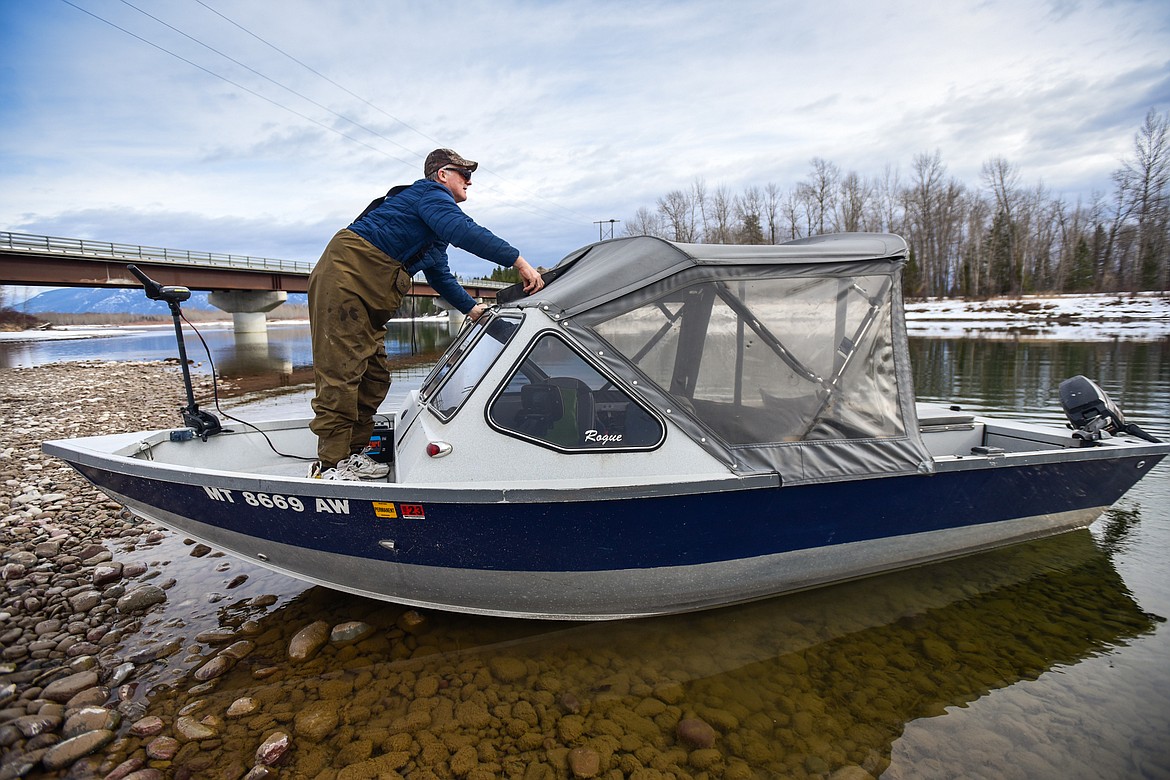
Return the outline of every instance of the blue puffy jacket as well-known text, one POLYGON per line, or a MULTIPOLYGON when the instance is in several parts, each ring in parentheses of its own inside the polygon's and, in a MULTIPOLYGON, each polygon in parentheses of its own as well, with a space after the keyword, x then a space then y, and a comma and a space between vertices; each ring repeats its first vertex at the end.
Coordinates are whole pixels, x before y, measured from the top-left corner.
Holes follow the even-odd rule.
POLYGON ((476 223, 462 212, 448 189, 437 181, 421 179, 356 220, 348 229, 365 239, 387 255, 403 263, 407 271, 413 275, 421 271, 434 289, 446 300, 466 315, 476 304, 458 282, 450 269, 446 252, 448 245, 453 245, 480 257, 506 267, 511 267, 520 255, 518 250, 476 223))

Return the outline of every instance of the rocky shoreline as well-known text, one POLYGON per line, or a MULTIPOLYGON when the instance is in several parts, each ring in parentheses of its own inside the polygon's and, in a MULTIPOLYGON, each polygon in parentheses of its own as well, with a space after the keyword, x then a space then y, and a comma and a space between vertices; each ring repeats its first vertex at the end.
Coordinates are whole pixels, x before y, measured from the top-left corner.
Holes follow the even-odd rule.
MULTIPOLYGON (((57 777, 120 780, 211 778, 258 780, 283 776, 295 740, 301 746, 292 775, 337 778, 425 777, 601 776, 611 760, 603 746, 585 742, 583 706, 576 694, 546 679, 536 709, 516 691, 507 705, 494 685, 512 688, 532 671, 521 658, 494 656, 443 677, 421 665, 421 659, 439 659, 426 614, 363 600, 346 602, 367 619, 328 621, 311 618, 334 611, 327 605, 293 609, 268 592, 238 599, 205 630, 190 636, 197 619, 191 605, 224 601, 225 593, 188 594, 200 585, 163 576, 168 561, 141 562, 156 550, 183 544, 189 557, 214 559, 219 554, 140 520, 88 484, 74 469, 41 453, 43 440, 173 426, 183 399, 175 366, 161 363, 69 363, 0 371, 0 476, 0 576, 6 588, 0 606, 0 779, 57 777), (468 735, 439 742, 411 732, 429 729, 445 709, 450 725, 475 734, 506 711, 506 730, 492 743, 468 735), (346 734, 367 721, 382 690, 399 690, 401 702, 383 716, 385 733, 374 725, 346 734), (217 685, 235 673, 234 693, 217 695, 217 685), (344 747, 333 757, 319 747, 339 737, 344 747), (159 620, 172 598, 181 617, 159 620), (373 664, 355 656, 358 649, 387 660, 373 664), (506 753, 539 757, 533 768, 506 753), (341 714, 356 706, 361 718, 341 714)), ((743 762, 723 767, 710 723, 676 706, 682 687, 661 685, 637 717, 658 716, 680 746, 660 745, 644 757, 687 778, 679 765, 720 766, 726 778, 751 776, 743 762)), ((250 571, 247 565, 224 560, 215 572, 250 571)), ((249 581, 243 572, 221 583, 227 591, 249 581)), ((199 377, 197 397, 209 394, 210 378, 199 377)))
MULTIPOLYGON (((5 585, 0 611, 0 743, 4 755, 0 777, 53 776, 68 770, 70 777, 116 776, 96 755, 113 743, 124 720, 134 717, 143 705, 128 706, 137 666, 151 659, 123 655, 122 640, 139 630, 142 611, 165 600, 173 581, 159 580, 160 571, 138 562, 124 565, 114 553, 157 545, 167 533, 139 520, 91 486, 71 468, 41 453, 40 444, 47 439, 160 427, 172 424, 183 399, 176 366, 159 363, 65 363, 0 372, 0 472, 5 486, 0 498, 0 577, 5 585)), ((201 378, 200 393, 207 392, 211 380, 201 378)), ((162 775, 138 772, 136 779, 162 775)))

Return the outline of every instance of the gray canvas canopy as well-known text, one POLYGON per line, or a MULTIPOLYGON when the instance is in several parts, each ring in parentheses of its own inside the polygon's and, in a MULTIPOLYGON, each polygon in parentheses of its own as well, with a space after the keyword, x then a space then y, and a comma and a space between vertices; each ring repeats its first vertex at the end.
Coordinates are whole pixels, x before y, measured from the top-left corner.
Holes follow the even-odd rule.
POLYGON ((790 484, 931 471, 931 461, 917 427, 900 288, 901 269, 908 256, 907 244, 900 237, 877 234, 840 234, 765 246, 678 244, 650 237, 631 237, 593 244, 567 257, 556 267, 559 274, 539 295, 515 303, 522 308, 539 307, 589 350, 611 373, 642 393, 647 402, 738 473, 774 472, 790 484))

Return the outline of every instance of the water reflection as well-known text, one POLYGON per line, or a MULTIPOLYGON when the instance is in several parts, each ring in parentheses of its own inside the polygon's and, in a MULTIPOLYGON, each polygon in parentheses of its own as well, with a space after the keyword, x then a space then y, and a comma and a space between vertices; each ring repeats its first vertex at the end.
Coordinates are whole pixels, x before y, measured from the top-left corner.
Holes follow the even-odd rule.
MULTIPOLYGON (((909 721, 931 716, 1153 631, 1155 619, 1138 608, 1105 552, 1083 531, 974 557, 764 602, 670 618, 600 624, 554 624, 415 612, 314 587, 283 603, 264 606, 245 587, 214 612, 222 632, 171 660, 172 686, 154 686, 150 710, 170 722, 184 716, 202 720, 216 735, 186 744, 174 765, 197 770, 207 759, 207 740, 214 739, 217 766, 251 767, 257 747, 276 730, 291 735, 293 746, 285 761, 291 776, 311 777, 349 767, 353 777, 434 771, 441 776, 563 776, 574 749, 584 748, 602 772, 652 770, 691 777, 703 772, 725 777, 821 776, 848 766, 880 774, 890 763, 891 747, 909 721), (369 625, 370 633, 358 641, 327 641, 301 664, 288 659, 293 636, 317 622, 324 633, 352 620, 369 625), (244 638, 255 648, 226 654, 224 646, 244 638), (219 677, 207 673, 216 665, 232 667, 219 677)), ((124 747, 129 755, 142 747, 133 737, 124 747)))
MULTIPOLYGON (((221 377, 232 379, 247 378, 252 386, 262 386, 261 379, 269 379, 267 386, 287 386, 290 377, 311 382, 311 347, 308 323, 271 323, 265 333, 239 334, 221 324, 198 325, 198 334, 188 326, 183 327, 186 349, 196 371, 209 372, 213 363, 221 377)), ((0 368, 30 366, 61 361, 92 360, 166 360, 178 356, 173 327, 168 325, 129 329, 111 329, 103 336, 60 340, 0 341, 0 368)), ((389 322, 387 329, 387 353, 393 358, 440 353, 455 336, 446 317, 389 322)))
POLYGON ((1097 381, 1131 417, 1166 431, 1166 420, 1170 414, 1170 339, 1146 342, 1133 341, 1089 342, 1025 340, 933 339, 910 339, 916 391, 920 398, 941 399, 971 407, 1053 419, 1060 418, 1059 382, 1079 373, 1097 381))

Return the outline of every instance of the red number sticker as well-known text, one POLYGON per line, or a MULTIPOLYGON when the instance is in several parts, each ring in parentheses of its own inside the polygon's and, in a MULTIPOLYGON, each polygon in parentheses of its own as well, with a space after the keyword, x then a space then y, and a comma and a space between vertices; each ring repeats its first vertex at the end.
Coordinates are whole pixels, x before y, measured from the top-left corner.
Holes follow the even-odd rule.
POLYGON ((425 511, 423 505, 419 504, 398 504, 403 518, 414 518, 421 519, 425 518, 425 511))

